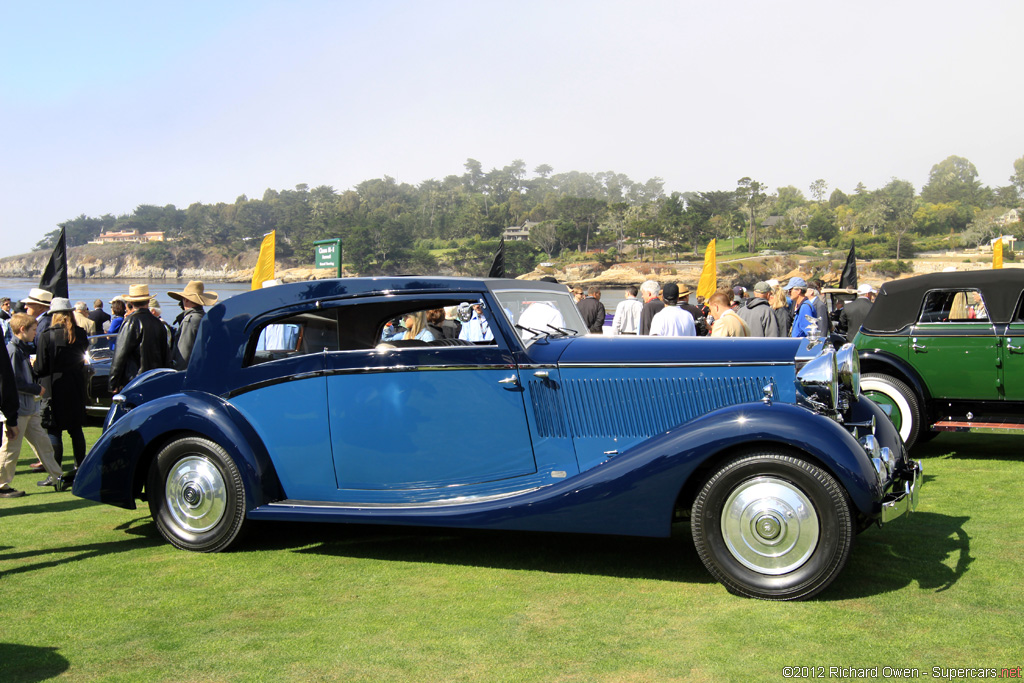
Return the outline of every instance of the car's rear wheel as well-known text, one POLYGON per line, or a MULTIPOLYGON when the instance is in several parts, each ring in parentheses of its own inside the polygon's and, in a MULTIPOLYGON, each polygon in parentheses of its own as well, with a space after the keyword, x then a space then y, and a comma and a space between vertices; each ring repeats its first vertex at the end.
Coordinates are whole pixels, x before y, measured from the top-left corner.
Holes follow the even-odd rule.
POLYGON ((727 463, 708 480, 694 502, 691 513, 691 528, 696 549, 707 569, 732 592, 745 596, 771 600, 803 599, 815 595, 831 583, 847 562, 855 533, 855 528, 846 491, 831 475, 819 467, 793 456, 765 451, 750 454, 727 463))
POLYGON ((179 548, 202 552, 215 552, 225 549, 239 536, 245 521, 245 489, 239 470, 227 452, 214 442, 198 437, 188 437, 179 439, 167 445, 157 456, 150 470, 147 489, 150 511, 160 533, 171 543, 179 548))
POLYGON ((864 395, 884 409, 888 414, 908 450, 913 446, 921 432, 922 418, 919 402, 915 393, 907 384, 886 374, 868 373, 861 376, 861 390, 864 395))

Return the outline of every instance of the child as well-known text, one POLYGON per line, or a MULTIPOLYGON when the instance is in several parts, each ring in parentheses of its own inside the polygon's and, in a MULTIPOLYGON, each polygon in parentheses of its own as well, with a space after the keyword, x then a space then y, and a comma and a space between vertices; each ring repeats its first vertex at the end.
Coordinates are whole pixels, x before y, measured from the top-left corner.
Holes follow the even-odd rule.
POLYGON ((37 324, 34 318, 27 314, 15 314, 11 319, 10 324, 14 337, 7 347, 14 371, 15 381, 19 394, 19 403, 17 433, 10 439, 5 432, 0 453, 0 490, 9 490, 19 456, 23 439, 27 439, 49 475, 47 479, 37 483, 41 486, 53 486, 57 492, 65 489, 61 471, 53 457, 53 451, 47 432, 41 427, 41 405, 39 400, 45 393, 45 388, 34 382, 30 361, 37 324))

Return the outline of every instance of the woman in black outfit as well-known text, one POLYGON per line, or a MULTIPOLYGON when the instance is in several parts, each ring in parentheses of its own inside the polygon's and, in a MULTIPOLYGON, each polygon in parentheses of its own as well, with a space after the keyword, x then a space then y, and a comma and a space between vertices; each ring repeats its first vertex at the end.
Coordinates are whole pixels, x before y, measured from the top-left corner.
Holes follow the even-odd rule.
POLYGON ((43 426, 49 434, 57 464, 61 464, 63 452, 62 432, 67 431, 71 439, 75 470, 85 456, 85 440, 82 428, 86 417, 86 381, 84 372, 85 356, 89 344, 87 335, 84 329, 75 324, 69 299, 57 297, 52 300, 50 309, 52 316, 51 326, 38 337, 34 370, 40 381, 48 383, 50 388, 49 421, 44 414, 43 426))

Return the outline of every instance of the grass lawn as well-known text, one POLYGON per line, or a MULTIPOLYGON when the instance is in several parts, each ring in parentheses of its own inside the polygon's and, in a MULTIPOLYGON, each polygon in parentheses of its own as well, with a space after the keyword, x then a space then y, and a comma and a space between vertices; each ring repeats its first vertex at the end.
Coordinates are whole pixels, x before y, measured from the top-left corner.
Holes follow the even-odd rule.
POLYGON ((160 539, 145 507, 129 512, 36 487, 26 446, 13 485, 31 495, 0 502, 0 681, 530 681, 778 681, 787 666, 827 667, 804 676, 828 677, 828 666, 871 667, 913 667, 930 674, 933 667, 1016 667, 1024 663, 1024 505, 1024 460, 1018 439, 944 434, 915 452, 924 462, 926 478, 918 513, 858 536, 849 566, 824 594, 809 602, 778 604, 734 597, 710 579, 693 550, 685 524, 668 540, 330 525, 261 524, 231 552, 207 555, 178 551, 160 539))

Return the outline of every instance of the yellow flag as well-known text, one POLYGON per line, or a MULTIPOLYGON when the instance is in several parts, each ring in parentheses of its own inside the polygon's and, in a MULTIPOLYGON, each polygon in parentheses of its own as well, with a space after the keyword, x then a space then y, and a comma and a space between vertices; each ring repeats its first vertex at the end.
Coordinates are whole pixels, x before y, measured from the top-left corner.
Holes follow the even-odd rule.
POLYGON ((1003 268, 1003 242, 1001 237, 993 244, 993 269, 999 269, 1003 268))
POLYGON ((252 290, 261 289, 264 281, 273 280, 275 271, 275 235, 276 231, 271 231, 263 239, 253 275, 251 287, 252 290))
POLYGON ((717 289, 717 281, 716 258, 715 240, 713 239, 709 244, 706 250, 703 269, 701 274, 696 293, 698 297, 702 297, 706 302, 717 289))

